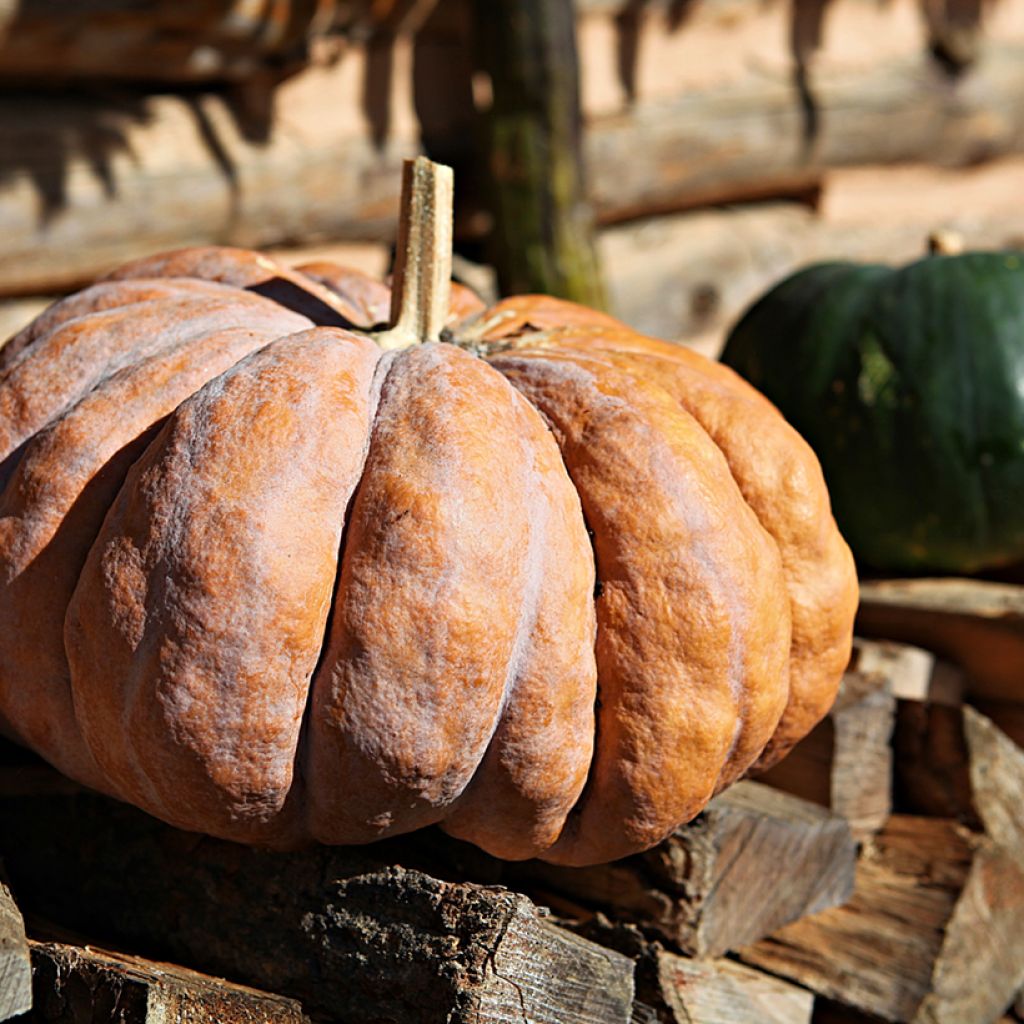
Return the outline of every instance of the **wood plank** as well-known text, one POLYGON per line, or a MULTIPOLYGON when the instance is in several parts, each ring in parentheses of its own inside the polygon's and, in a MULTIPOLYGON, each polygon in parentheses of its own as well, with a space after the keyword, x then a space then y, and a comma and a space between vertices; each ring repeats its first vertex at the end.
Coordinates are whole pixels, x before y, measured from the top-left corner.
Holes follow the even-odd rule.
MULTIPOLYGON (((629 958, 562 930, 523 895, 491 886, 467 883, 462 844, 441 840, 438 846, 398 841, 353 848, 315 848, 286 855, 257 850, 177 831, 125 806, 85 792, 0 798, 0 853, 27 912, 147 955, 300 999, 307 1014, 345 1022, 371 1019, 486 1024, 526 1019, 542 1024, 627 1024, 633 1000, 633 963, 629 958)), ((471 865, 476 851, 464 850, 471 865)))
POLYGON ((32 973, 29 950, 22 918, 10 892, 4 884, 0 881, 0 1022, 8 1020, 28 1011, 32 1006, 32 973))
POLYGON ((857 849, 845 820, 803 800, 753 782, 741 782, 716 798, 704 813, 649 852, 608 865, 571 869, 536 863, 509 869, 504 878, 607 910, 619 920, 632 921, 659 934, 685 952, 699 956, 715 956, 767 934, 785 922, 844 901, 850 894, 857 849))
POLYGON ((53 1023, 115 1020, 120 1024, 167 1024, 176 1020, 196 1024, 309 1024, 298 1002, 188 970, 175 965, 148 961, 139 957, 97 949, 50 942, 31 942, 35 1018, 53 1023))

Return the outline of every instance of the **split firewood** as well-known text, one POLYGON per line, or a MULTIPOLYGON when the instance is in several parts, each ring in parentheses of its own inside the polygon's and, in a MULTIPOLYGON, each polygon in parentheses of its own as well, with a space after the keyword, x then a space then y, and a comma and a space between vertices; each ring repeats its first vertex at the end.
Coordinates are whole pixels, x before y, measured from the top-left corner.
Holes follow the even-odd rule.
POLYGON ((855 839, 864 840, 881 828, 891 810, 892 778, 892 754, 890 745, 897 694, 925 692, 929 687, 935 661, 931 655, 914 647, 856 639, 850 664, 830 714, 777 765, 760 777, 759 781, 824 806, 848 820, 855 839))
POLYGON ((811 1020, 814 998, 811 992, 729 960, 702 961, 682 957, 661 950, 657 956, 657 970, 661 993, 672 1024, 806 1024, 811 1020))
POLYGON ((22 917, 8 889, 0 882, 0 1022, 5 1021, 28 1011, 32 1006, 32 975, 29 951, 22 917))
POLYGON ((133 809, 87 792, 44 791, 40 794, 0 797, 0 854, 25 911, 80 933, 102 935, 119 946, 301 1000, 306 1013, 339 1021, 400 1020, 405 1024, 443 1020, 456 1024, 484 1024, 526 1019, 542 1024, 628 1024, 633 1000, 633 962, 557 926, 523 895, 495 887, 443 879, 467 877, 455 858, 464 844, 448 844, 441 855, 416 838, 345 848, 318 847, 292 853, 272 853, 178 831, 133 809))
POLYGON ((506 879, 536 887, 541 900, 549 893, 566 895, 587 905, 604 908, 621 920, 637 922, 693 956, 716 956, 772 932, 786 922, 845 901, 851 892, 857 848, 845 820, 811 803, 756 783, 743 781, 716 798, 703 814, 648 852, 606 865, 570 869, 534 862, 508 871, 506 879))
POLYGON ((853 655, 832 711, 785 759, 757 780, 827 808, 848 819, 854 838, 861 842, 871 837, 884 825, 892 809, 893 783, 893 753, 890 743, 896 709, 911 700, 914 710, 960 705, 964 674, 919 647, 855 638, 853 655))
POLYGON ((807 1024, 811 1019, 814 997, 809 991, 729 959, 695 959, 670 952, 635 925, 611 918, 598 911, 560 920, 587 938, 626 954, 634 960, 637 998, 634 1005, 634 1024, 719 1024, 807 1024))
POLYGON ((961 578, 872 581, 862 582, 857 628, 862 635, 896 640, 921 646, 960 666, 965 674, 968 699, 1017 703, 1024 701, 1024 684, 1021 667, 1024 663, 1024 586, 961 578))
POLYGON ((309 1024, 299 1002, 235 984, 172 965, 93 948, 53 943, 31 942, 35 1015, 42 1021, 86 1021, 115 1020, 120 1024, 164 1024, 174 1021, 202 1024, 309 1024))
MULTIPOLYGON (((993 801, 1004 807, 1024 807, 1024 751, 988 718, 972 707, 907 701, 900 703, 894 739, 895 763, 895 791, 900 808, 913 813, 955 818, 972 827, 988 829, 988 822, 994 822, 993 801)), ((1016 817, 1020 820, 1020 842, 1024 843, 1024 814, 1018 809, 1016 817)), ((1003 845, 1012 846, 1011 831, 1002 829, 1003 845)))
POLYGON ((888 1020, 934 1024, 993 1021, 1006 1009, 1024 975, 1024 870, 1016 857, 989 839, 974 835, 948 820, 894 815, 861 857, 854 895, 848 904, 786 926, 770 938, 739 951, 744 962, 787 977, 827 997, 888 1020))
POLYGON ((854 895, 848 904, 786 926, 768 939, 739 951, 744 961, 792 979, 829 998, 890 1020, 938 1024, 994 1021, 1007 1009, 1024 980, 1024 765, 1024 752, 974 709, 965 706, 961 715, 972 812, 982 833, 968 831, 962 824, 945 819, 894 815, 864 853, 858 867, 854 895))

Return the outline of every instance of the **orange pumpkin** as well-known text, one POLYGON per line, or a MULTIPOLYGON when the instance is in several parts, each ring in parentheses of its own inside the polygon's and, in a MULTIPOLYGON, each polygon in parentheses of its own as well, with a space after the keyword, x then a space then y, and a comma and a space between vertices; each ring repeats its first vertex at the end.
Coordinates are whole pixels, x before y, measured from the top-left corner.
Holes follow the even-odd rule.
POLYGON ((857 585, 814 455, 768 402, 727 369, 584 308, 538 295, 509 299, 488 310, 464 290, 432 320, 448 322, 441 343, 370 333, 390 298, 384 285, 328 264, 292 271, 254 252, 204 247, 141 260, 53 306, 0 351, 0 729, 77 779, 184 828, 255 844, 358 843, 436 823, 500 856, 582 864, 617 858, 655 844, 745 772, 778 759, 829 708, 848 655, 857 585))

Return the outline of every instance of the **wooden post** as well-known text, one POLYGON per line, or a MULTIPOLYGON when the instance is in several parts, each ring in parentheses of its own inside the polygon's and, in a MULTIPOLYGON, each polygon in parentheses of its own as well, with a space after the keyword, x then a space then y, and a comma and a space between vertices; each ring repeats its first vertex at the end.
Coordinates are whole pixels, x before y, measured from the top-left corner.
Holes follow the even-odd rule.
POLYGON ((474 0, 477 41, 483 70, 490 75, 492 107, 485 115, 487 158, 494 218, 492 254, 503 293, 544 292, 600 308, 606 303, 598 262, 592 213, 585 194, 581 147, 581 119, 578 60, 575 35, 575 7, 572 0, 474 0))

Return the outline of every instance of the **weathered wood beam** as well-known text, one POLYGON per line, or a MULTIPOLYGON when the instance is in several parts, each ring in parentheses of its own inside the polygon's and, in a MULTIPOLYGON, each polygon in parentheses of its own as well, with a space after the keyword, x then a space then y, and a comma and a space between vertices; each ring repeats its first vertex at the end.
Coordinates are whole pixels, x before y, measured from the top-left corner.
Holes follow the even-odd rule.
MULTIPOLYGON (((0 295, 65 289, 142 253, 199 242, 259 246, 330 239, 392 240, 401 161, 420 146, 410 97, 393 105, 388 130, 379 139, 352 97, 362 94, 367 55, 356 46, 331 67, 312 67, 279 86, 258 125, 229 95, 209 91, 181 97, 134 94, 3 96, 0 104, 0 295)), ((828 71, 815 80, 822 130, 812 150, 805 146, 803 109, 789 79, 754 75, 677 95, 647 99, 626 110, 591 118, 583 141, 592 201, 599 219, 610 222, 703 204, 787 194, 817 182, 825 169, 916 160, 959 165, 1024 149, 1024 62, 1016 43, 994 43, 965 80, 949 81, 923 57, 876 61, 828 71)), ((463 112, 451 110, 448 122, 431 126, 436 146, 450 138, 453 159, 470 145, 463 112)), ((393 68, 396 83, 411 81, 411 45, 398 40, 393 68)), ((479 223, 465 207, 456 215, 464 230, 479 230, 479 223)), ((420 82, 419 96, 430 93, 429 83, 420 82)))
POLYGON ((32 973, 29 950, 23 920, 10 891, 0 882, 0 1022, 6 1021, 28 1011, 32 1006, 32 973))

